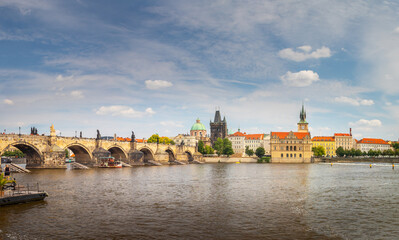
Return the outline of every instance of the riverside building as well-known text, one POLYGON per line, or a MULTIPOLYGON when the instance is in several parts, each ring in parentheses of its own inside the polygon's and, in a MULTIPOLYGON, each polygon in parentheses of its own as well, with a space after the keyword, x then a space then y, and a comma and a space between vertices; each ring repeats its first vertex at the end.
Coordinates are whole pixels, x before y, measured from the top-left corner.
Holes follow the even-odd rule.
POLYGON ((335 141, 335 145, 336 149, 340 147, 341 147, 345 150, 349 150, 355 147, 354 140, 352 136, 352 131, 350 128, 350 133, 335 133, 334 135, 335 141))
POLYGON ((356 148, 360 150, 363 152, 367 152, 370 150, 375 150, 373 151, 380 150, 381 152, 383 151, 391 149, 391 145, 386 141, 382 139, 368 138, 364 138, 362 139, 357 141, 356 146, 358 147, 356 148))
POLYGON ((265 153, 267 156, 270 152, 270 135, 268 134, 247 134, 245 131, 244 133, 240 132, 239 128, 238 131, 234 133, 229 135, 227 138, 232 142, 232 146, 234 153, 240 153, 244 156, 246 147, 253 150, 255 152, 257 148, 262 147, 265 149, 265 153))
POLYGON ((322 146, 325 150, 325 156, 329 157, 334 156, 336 156, 336 144, 334 136, 316 136, 312 138, 312 147, 322 146))
POLYGON ((298 125, 298 132, 289 131, 291 132, 271 132, 270 137, 270 143, 271 163, 310 163, 312 156, 312 142, 310 133, 308 130, 308 124, 306 120, 306 113, 302 104, 302 109, 300 113, 300 120, 297 125, 298 125))

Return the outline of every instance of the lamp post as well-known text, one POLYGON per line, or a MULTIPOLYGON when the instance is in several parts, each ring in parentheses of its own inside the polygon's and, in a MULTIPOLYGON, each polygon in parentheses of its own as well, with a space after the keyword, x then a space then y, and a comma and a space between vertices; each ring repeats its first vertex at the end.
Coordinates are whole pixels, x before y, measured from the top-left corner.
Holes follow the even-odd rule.
POLYGON ((21 127, 19 127, 19 137, 21 137, 21 127))

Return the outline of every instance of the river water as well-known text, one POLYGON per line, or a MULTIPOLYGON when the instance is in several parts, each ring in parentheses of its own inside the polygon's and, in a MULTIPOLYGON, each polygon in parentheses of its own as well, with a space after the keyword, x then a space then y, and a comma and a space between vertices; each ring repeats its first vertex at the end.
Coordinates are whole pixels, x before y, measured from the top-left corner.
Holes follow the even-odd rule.
POLYGON ((46 201, 4 207, 0 207, 0 239, 397 239, 399 235, 399 168, 394 170, 389 165, 381 164, 369 168, 369 164, 297 164, 202 164, 197 165, 78 170, 35 170, 30 174, 14 174, 19 182, 37 182, 50 194, 46 201))

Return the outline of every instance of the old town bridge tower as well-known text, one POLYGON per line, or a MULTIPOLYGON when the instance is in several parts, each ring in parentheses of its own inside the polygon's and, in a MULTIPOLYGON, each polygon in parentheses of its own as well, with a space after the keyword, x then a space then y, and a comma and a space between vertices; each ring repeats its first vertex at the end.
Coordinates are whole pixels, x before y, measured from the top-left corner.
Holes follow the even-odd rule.
POLYGON ((224 138, 228 136, 227 128, 227 124, 225 116, 222 121, 221 119, 221 115, 219 110, 216 110, 214 120, 214 122, 210 121, 211 139, 212 144, 219 138, 225 139, 224 138))

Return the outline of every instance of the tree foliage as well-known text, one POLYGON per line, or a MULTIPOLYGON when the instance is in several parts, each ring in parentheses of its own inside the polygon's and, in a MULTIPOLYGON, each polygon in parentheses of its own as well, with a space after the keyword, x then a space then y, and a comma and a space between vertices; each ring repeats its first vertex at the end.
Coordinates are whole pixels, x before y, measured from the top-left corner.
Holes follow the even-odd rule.
POLYGON ((264 155, 265 155, 265 149, 262 147, 258 147, 255 152, 255 155, 260 158, 264 155))
POLYGON ((219 156, 223 154, 229 156, 233 154, 234 154, 234 152, 232 148, 232 143, 229 139, 225 138, 225 139, 218 138, 216 142, 214 144, 214 148, 219 156))
POLYGON ((204 142, 201 140, 199 140, 198 145, 198 152, 202 153, 200 154, 205 154, 205 149, 204 142))
POLYGON ((254 152, 251 148, 250 150, 248 145, 247 147, 246 145, 245 154, 249 156, 253 156, 254 154, 254 152))
MULTIPOLYGON (((346 152, 343 148, 342 146, 341 146, 337 148, 336 151, 336 155, 339 157, 344 157, 346 153, 346 152)), ((313 151, 313 148, 312 149, 313 151)))
POLYGON ((234 152, 232 148, 232 143, 229 139, 225 138, 224 140, 223 138, 223 154, 229 156, 233 154, 234 154, 234 152))
POLYGON ((13 157, 21 158, 25 156, 25 154, 21 151, 17 149, 16 150, 8 151, 4 151, 2 155, 2 156, 13 157))
POLYGON ((218 138, 216 142, 214 144, 214 148, 219 156, 223 154, 223 140, 220 138, 218 138))
POLYGON ((325 148, 322 146, 318 146, 316 147, 312 147, 312 150, 314 154, 314 156, 319 157, 324 156, 325 154, 325 148))
POLYGON ((167 137, 159 137, 159 135, 158 134, 154 134, 149 138, 148 138, 147 142, 150 143, 157 143, 159 141, 160 144, 169 144, 173 145, 175 144, 174 141, 167 137))
POLYGON ((205 154, 214 154, 214 149, 210 146, 205 146, 205 154))

